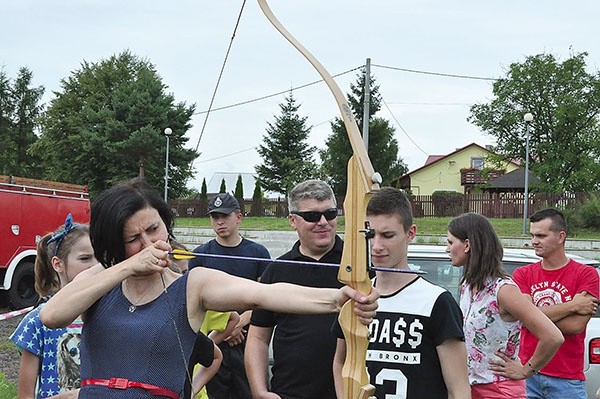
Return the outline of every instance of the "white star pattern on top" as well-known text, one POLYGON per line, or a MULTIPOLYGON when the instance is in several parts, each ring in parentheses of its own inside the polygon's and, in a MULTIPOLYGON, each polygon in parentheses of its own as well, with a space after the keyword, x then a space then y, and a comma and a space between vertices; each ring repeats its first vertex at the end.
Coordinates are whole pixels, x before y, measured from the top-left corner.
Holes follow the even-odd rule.
MULTIPOLYGON (((74 336, 79 340, 82 324, 80 320, 65 328, 51 330, 45 327, 41 322, 39 318, 40 306, 27 314, 11 336, 11 340, 22 350, 27 350, 36 356, 40 357, 40 373, 36 395, 37 398, 46 398, 56 395, 62 391, 70 390, 77 387, 71 386, 62 387, 60 382, 66 380, 59 377, 59 362, 73 361, 68 353, 63 354, 64 350, 60 351, 60 345, 65 338, 74 336)), ((78 365, 78 358, 75 364, 78 365)))

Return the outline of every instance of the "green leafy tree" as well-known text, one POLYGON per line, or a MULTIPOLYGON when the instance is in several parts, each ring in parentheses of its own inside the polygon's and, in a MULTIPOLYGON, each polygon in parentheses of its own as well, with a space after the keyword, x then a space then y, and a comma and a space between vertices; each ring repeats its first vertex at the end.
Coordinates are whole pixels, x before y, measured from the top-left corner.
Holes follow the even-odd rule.
POLYGON ((41 162, 39 157, 34 156, 28 152, 30 146, 37 141, 36 131, 39 123, 39 118, 43 112, 43 106, 40 102, 44 92, 43 86, 32 87, 33 73, 28 69, 24 67, 19 69, 16 80, 11 81, 3 70, 0 71, 0 174, 15 175, 29 177, 42 177, 41 162))
POLYGON ((244 214, 244 198, 243 185, 242 176, 238 175, 236 182, 235 190, 234 193, 234 197, 237 199, 241 209, 242 214, 244 214))
POLYGON ((264 189, 287 194, 294 185, 304 180, 315 177, 317 170, 315 166, 314 155, 317 148, 308 144, 308 136, 310 132, 310 128, 306 126, 307 117, 302 117, 297 113, 301 105, 297 105, 291 91, 280 106, 281 116, 276 116, 274 124, 269 122, 266 133, 263 137, 263 144, 259 145, 258 152, 262 159, 262 164, 255 166, 255 170, 261 182, 264 189))
MULTIPOLYGON (((407 168, 398 154, 398 143, 394 136, 395 130, 386 119, 373 116, 381 109, 381 97, 379 93, 379 87, 372 77, 370 81, 369 130, 369 138, 368 153, 375 170, 383 176, 383 185, 389 185, 393 179, 406 173, 407 168)), ((347 164, 353 153, 345 126, 342 119, 338 117, 331 123, 332 133, 326 140, 326 148, 320 151, 322 173, 329 182, 336 194, 342 196, 346 195, 347 177, 347 164)), ((364 87, 365 79, 364 74, 358 74, 357 85, 351 84, 351 95, 346 96, 357 123, 362 134, 364 112, 364 87)))
POLYGON ((188 139, 185 135, 190 126, 190 119, 195 107, 175 102, 173 95, 165 92, 167 88, 163 83, 153 64, 126 51, 95 63, 84 61, 79 69, 61 81, 61 91, 57 92, 43 120, 43 133, 31 150, 43 159, 47 168, 45 172, 51 178, 88 185, 93 195, 116 183, 140 175, 158 190, 164 186, 166 148, 165 127, 171 127, 172 133, 169 137, 169 198, 179 198, 187 194, 186 183, 193 173, 190 164, 198 155, 194 150, 183 148, 188 139))
POLYGON ((592 191, 600 189, 600 138, 598 122, 600 111, 600 76, 598 72, 591 74, 586 72, 586 52, 573 55, 561 63, 553 55, 543 54, 527 57, 524 62, 511 64, 505 76, 494 83, 492 102, 473 105, 468 120, 496 139, 495 152, 508 158, 525 160, 526 144, 526 126, 522 116, 530 111, 534 117, 530 127, 530 171, 542 180, 537 190, 552 191, 592 191))
POLYGON ((224 178, 223 178, 220 185, 219 193, 226 193, 226 183, 224 178))
POLYGON ((187 188, 184 194, 179 198, 181 199, 194 200, 199 199, 200 195, 200 192, 195 188, 187 188))

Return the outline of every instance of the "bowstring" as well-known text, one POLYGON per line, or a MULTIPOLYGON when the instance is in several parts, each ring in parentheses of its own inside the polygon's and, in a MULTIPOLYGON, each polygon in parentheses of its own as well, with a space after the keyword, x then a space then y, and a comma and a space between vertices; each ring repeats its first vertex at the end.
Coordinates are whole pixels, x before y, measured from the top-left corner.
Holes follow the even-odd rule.
MULTIPOLYGON (((168 291, 164 278, 164 274, 160 273, 161 280, 163 285, 163 292, 165 295, 169 309, 169 317, 173 325, 175 331, 179 349, 181 354, 184 365, 186 376, 186 378, 192 388, 192 377, 189 370, 189 364, 187 359, 185 353, 177 325, 177 324, 173 315, 173 308, 171 302, 169 298, 168 291)), ((187 308, 186 310, 186 318, 187 316, 187 308)), ((186 285, 186 292, 187 290, 187 283, 186 285)), ((196 333, 201 333, 200 331, 196 333)))
MULTIPOLYGON (((311 266, 315 267, 318 266, 340 268, 339 264, 319 262, 317 261, 305 261, 285 259, 278 259, 262 258, 242 256, 202 253, 198 253, 187 251, 183 253, 171 251, 167 253, 172 256, 180 256, 190 258, 200 258, 204 257, 206 258, 229 259, 275 263, 293 264, 307 266, 311 266)), ((399 269, 380 267, 371 265, 367 269, 367 271, 376 271, 415 274, 427 274, 425 270, 399 269)))

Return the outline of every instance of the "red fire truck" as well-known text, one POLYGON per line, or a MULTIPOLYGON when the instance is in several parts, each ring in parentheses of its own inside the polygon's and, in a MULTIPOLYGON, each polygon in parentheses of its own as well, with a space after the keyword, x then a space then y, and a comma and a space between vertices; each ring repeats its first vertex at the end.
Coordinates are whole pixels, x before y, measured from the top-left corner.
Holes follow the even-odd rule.
POLYGON ((0 291, 8 300, 9 306, 14 309, 21 309, 35 304, 38 298, 34 288, 34 265, 38 241, 46 234, 53 231, 64 223, 67 214, 71 213, 76 223, 88 223, 90 216, 90 204, 87 186, 11 176, 0 175, 0 291))

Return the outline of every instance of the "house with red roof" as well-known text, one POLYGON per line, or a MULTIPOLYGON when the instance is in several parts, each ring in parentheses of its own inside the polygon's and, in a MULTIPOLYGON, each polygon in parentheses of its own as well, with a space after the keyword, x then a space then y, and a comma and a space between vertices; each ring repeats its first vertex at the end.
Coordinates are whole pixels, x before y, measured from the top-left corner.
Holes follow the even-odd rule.
POLYGON ((474 188, 490 182, 495 178, 520 168, 520 164, 512 160, 503 160, 489 149, 475 143, 471 143, 446 155, 430 155, 423 166, 393 180, 392 185, 409 191, 415 195, 430 195, 435 191, 453 191, 463 193, 469 193, 474 188))

